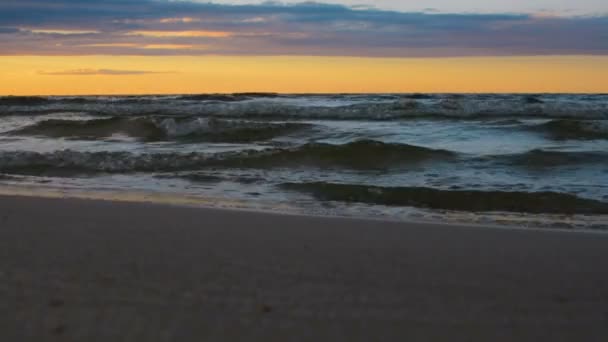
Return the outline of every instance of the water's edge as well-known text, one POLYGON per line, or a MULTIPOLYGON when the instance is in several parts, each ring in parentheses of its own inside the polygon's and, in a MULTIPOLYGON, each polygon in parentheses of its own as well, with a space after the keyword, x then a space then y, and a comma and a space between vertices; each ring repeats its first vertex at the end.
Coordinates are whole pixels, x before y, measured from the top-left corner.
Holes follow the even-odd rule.
POLYGON ((534 220, 530 215, 521 215, 503 212, 477 213, 452 211, 434 212, 435 215, 426 215, 416 208, 405 208, 407 215, 396 215, 392 213, 385 213, 377 211, 375 215, 370 215, 369 209, 363 211, 356 206, 350 207, 351 210, 313 210, 284 203, 267 201, 249 201, 225 198, 196 196, 149 191, 125 191, 117 190, 65 189, 49 186, 4 185, 0 183, 0 196, 11 197, 15 196, 20 197, 106 201, 113 202, 136 203, 223 210, 231 210, 279 215, 309 216, 331 218, 342 218, 371 221, 397 222, 406 224, 425 224, 503 229, 553 231, 558 231, 588 233, 608 233, 608 215, 545 215, 534 220))

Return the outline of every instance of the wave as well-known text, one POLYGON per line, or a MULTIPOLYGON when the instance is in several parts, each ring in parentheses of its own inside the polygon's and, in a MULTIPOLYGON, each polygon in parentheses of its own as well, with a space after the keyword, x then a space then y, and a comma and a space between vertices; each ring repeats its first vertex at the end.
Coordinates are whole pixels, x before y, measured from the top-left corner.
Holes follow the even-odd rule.
POLYGON ((182 174, 168 175, 164 174, 154 176, 159 179, 174 179, 176 178, 188 180, 195 183, 218 183, 226 180, 222 177, 214 175, 194 173, 195 174, 182 174))
POLYGON ((161 140, 165 137, 165 132, 152 121, 144 119, 112 118, 105 119, 81 120, 68 120, 54 119, 46 120, 9 132, 11 135, 24 135, 43 136, 55 138, 63 138, 87 140, 95 140, 101 138, 109 137, 115 134, 121 133, 132 137, 141 138, 148 141, 161 140))
POLYGON ((590 120, 586 121, 580 120, 572 120, 563 119, 559 120, 553 120, 543 124, 534 127, 534 129, 545 133, 551 138, 558 140, 565 140, 569 139, 578 140, 608 139, 608 121, 597 121, 590 120))
POLYGON ((569 165, 588 164, 603 164, 608 163, 608 153, 604 152, 588 151, 573 152, 567 151, 549 151, 540 149, 536 149, 524 153, 511 155, 495 156, 489 157, 492 159, 509 164, 508 165, 532 168, 545 168, 569 165))
POLYGON ((162 129, 168 139, 188 140, 193 141, 218 142, 246 143, 260 141, 264 141, 290 134, 313 127, 311 124, 299 123, 276 123, 245 121, 223 120, 202 118, 177 120, 170 118, 160 121, 156 121, 158 127, 162 129))
POLYGON ((9 132, 14 135, 27 135, 86 140, 93 140, 110 137, 115 134, 122 134, 145 141, 183 140, 205 142, 225 142, 242 143, 268 140, 283 135, 289 134, 313 126, 308 124, 298 123, 267 123, 199 118, 192 119, 188 118, 177 119, 173 118, 137 118, 113 117, 115 118, 84 120, 60 120, 56 119, 46 120, 9 132))
POLYGON ((221 177, 214 171, 208 172, 194 172, 196 173, 188 172, 186 173, 180 172, 169 174, 159 174, 155 175, 155 178, 164 179, 181 179, 189 181, 194 183, 207 184, 217 183, 224 182, 233 182, 243 184, 267 183, 268 179, 256 177, 246 176, 230 176, 223 173, 221 177))
POLYGON ((557 214, 608 214, 608 203, 584 198, 569 194, 553 192, 514 192, 496 191, 444 190, 422 187, 383 187, 319 182, 311 183, 285 183, 280 186, 287 190, 309 193, 319 200, 330 201, 355 202, 381 205, 418 207, 434 209, 481 212, 496 211, 557 214))
POLYGON ((297 167, 305 166, 312 167, 342 167, 356 169, 375 169, 406 165, 427 160, 453 157, 452 152, 407 145, 389 144, 372 141, 359 141, 344 145, 310 144, 290 149, 245 150, 212 154, 200 153, 182 154, 178 153, 135 154, 127 152, 84 152, 65 150, 48 153, 27 152, 23 151, 0 153, 0 172, 23 174, 39 174, 59 172, 74 173, 117 173, 197 170, 208 167, 267 168, 292 166, 297 167))
POLYGON ((201 94, 199 95, 184 95, 177 98, 178 100, 195 101, 213 101, 228 102, 241 101, 249 99, 248 97, 228 94, 201 94))
POLYGON ((47 104, 51 101, 47 97, 30 96, 5 96, 0 98, 0 106, 35 106, 47 104))
POLYGON ((608 153, 600 152, 567 152, 536 150, 518 154, 489 156, 480 158, 466 159, 454 152, 404 144, 392 144, 369 140, 360 140, 342 145, 312 143, 290 148, 270 148, 263 150, 245 150, 216 153, 193 153, 189 154, 173 153, 135 154, 127 152, 82 152, 66 150, 49 153, 23 152, 0 152, 0 172, 4 171, 8 173, 39 172, 36 170, 64 170, 82 172, 102 172, 119 173, 169 171, 191 171, 206 168, 231 168, 254 169, 289 168, 318 168, 381 171, 397 170, 432 162, 469 163, 474 169, 477 162, 481 165, 504 168, 521 167, 533 170, 542 170, 554 167, 584 164, 608 164, 608 153))
POLYGON ((335 167, 368 170, 376 170, 409 165, 432 160, 447 160, 456 156, 454 152, 404 144, 393 144, 370 140, 361 140, 341 145, 336 145, 317 143, 312 143, 293 148, 269 150, 249 157, 236 160, 226 160, 227 166, 240 167, 323 167, 330 168, 335 167))
POLYGON ((18 179, 14 176, 0 173, 0 181, 5 180, 3 181, 9 180, 13 180, 18 179))
POLYGON ((538 98, 540 97, 532 95, 528 95, 523 98, 523 99, 526 104, 541 104, 546 103, 542 100, 538 98))
POLYGON ((252 92, 250 93, 216 94, 202 94, 180 95, 176 96, 172 95, 160 96, 156 95, 144 96, 133 95, 111 96, 71 96, 55 97, 51 96, 47 97, 43 96, 0 96, 0 106, 36 106, 54 104, 96 104, 104 105, 127 104, 140 104, 170 101, 192 101, 215 102, 234 102, 264 98, 269 99, 282 97, 276 93, 258 93, 252 92))
POLYGON ((49 175, 66 176, 86 174, 107 173, 152 172, 190 170, 194 170, 218 163, 222 158, 228 158, 246 155, 255 151, 228 152, 216 154, 194 153, 185 154, 175 153, 141 154, 135 154, 128 152, 84 152, 69 150, 63 150, 50 153, 27 152, 23 151, 0 153, 0 173, 31 175, 49 175))
POLYGON ((423 100, 428 100, 436 98, 436 95, 431 94, 427 94, 415 93, 416 94, 412 94, 404 95, 404 97, 408 99, 423 100))
POLYGON ((64 97, 0 97, 0 114, 42 114, 50 112, 84 112, 109 116, 135 116, 159 114, 173 116, 211 116, 221 118, 243 118, 294 120, 317 119, 358 120, 394 120, 424 117, 450 119, 475 119, 508 117, 600 120, 608 118, 608 97, 600 95, 504 95, 482 94, 477 95, 433 94, 341 95, 291 95, 245 93, 241 94, 213 94, 166 96, 64 97))
POLYGON ((276 93, 261 93, 251 92, 249 93, 244 93, 222 94, 202 94, 182 95, 175 98, 179 100, 196 101, 210 101, 231 102, 248 100, 256 98, 276 98, 282 96, 276 93))
POLYGON ((221 161, 222 166, 233 167, 256 168, 291 167, 343 168, 355 170, 378 170, 397 169, 410 166, 418 166, 423 163, 432 162, 445 162, 459 164, 470 164, 473 168, 480 163, 485 167, 492 165, 496 167, 522 167, 532 169, 540 169, 563 166, 574 165, 608 164, 608 153, 599 151, 550 151, 538 149, 532 150, 522 153, 503 155, 492 155, 481 157, 470 157, 449 150, 435 149, 412 145, 395 143, 388 143, 372 140, 360 140, 341 145, 311 143, 291 148, 275 148, 247 154, 234 159, 226 159, 221 161))

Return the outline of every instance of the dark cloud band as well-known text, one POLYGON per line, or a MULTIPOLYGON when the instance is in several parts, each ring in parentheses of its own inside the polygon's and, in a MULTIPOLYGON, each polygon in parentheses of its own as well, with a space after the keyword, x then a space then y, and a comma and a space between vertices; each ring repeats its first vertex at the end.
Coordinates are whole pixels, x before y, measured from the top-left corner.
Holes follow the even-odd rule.
POLYGON ((608 17, 546 17, 516 14, 470 14, 410 13, 310 2, 291 5, 264 3, 257 5, 227 5, 181 1, 141 0, 59 0, 55 1, 31 0, 5 0, 0 3, 0 54, 15 55, 191 55, 214 54, 237 55, 327 55, 408 57, 414 56, 525 55, 550 54, 608 54, 608 17))

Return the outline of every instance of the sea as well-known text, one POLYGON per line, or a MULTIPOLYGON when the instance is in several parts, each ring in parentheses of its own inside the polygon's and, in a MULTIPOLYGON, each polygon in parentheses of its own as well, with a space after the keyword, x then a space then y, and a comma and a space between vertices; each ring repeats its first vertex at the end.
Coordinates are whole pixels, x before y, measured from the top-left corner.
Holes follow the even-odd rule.
POLYGON ((534 228, 608 230, 608 94, 297 94, 241 93, 225 94, 134 96, 0 97, 0 190, 22 189, 35 193, 59 193, 63 196, 111 194, 113 198, 132 198, 136 193, 143 199, 186 199, 190 205, 311 215, 335 216, 404 221, 456 223, 534 228))

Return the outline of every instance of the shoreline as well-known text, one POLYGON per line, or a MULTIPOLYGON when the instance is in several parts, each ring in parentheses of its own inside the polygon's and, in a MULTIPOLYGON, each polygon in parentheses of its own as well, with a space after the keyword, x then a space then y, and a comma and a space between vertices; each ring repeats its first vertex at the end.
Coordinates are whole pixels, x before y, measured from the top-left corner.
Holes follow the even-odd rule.
POLYGON ((155 341, 243 340, 296 341, 343 340, 355 341, 413 339, 420 340, 451 340, 536 341, 544 337, 553 341, 601 341, 608 333, 608 277, 603 262, 608 256, 608 234, 574 234, 562 231, 520 230, 304 216, 109 201, 0 196, 0 336, 9 341, 36 341, 48 339, 100 341, 121 339, 155 341))
MULTIPOLYGON (((1 184, 0 189, 0 197, 18 197, 73 200, 104 201, 112 202, 160 205, 179 207, 257 213, 276 215, 347 219, 367 221, 375 221, 406 224, 441 225, 447 226, 487 228, 493 229, 554 231, 603 234, 608 233, 608 229, 587 228, 532 225, 517 225, 516 215, 539 216, 533 214, 498 212, 477 213, 473 212, 451 212, 452 216, 444 213, 444 219, 422 219, 395 217, 389 215, 379 216, 350 215, 345 213, 326 214, 304 210, 299 207, 289 207, 282 203, 245 201, 240 199, 233 199, 206 197, 164 192, 139 191, 101 190, 67 189, 63 188, 25 185, 11 185, 1 184), (465 215, 481 215, 492 217, 510 216, 511 223, 507 224, 503 222, 477 222, 470 219, 462 219, 465 215), (264 203, 259 206, 252 206, 251 203, 264 203)), ((561 216, 570 220, 577 215, 558 214, 553 216, 561 216)), ((606 215, 606 225, 608 225, 608 215, 606 215)), ((417 211, 422 208, 412 208, 417 211)), ((597 218, 603 215, 593 215, 597 218)), ((578 215, 585 217, 589 215, 578 215)))

